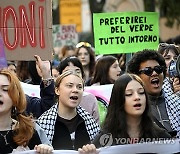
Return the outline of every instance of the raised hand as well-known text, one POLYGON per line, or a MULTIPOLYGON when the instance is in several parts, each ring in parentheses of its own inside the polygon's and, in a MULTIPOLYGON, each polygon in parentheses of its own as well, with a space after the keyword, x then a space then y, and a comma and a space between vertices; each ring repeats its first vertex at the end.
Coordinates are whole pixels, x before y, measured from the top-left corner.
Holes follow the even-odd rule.
POLYGON ((50 62, 48 61, 41 61, 43 60, 39 57, 41 56, 35 55, 34 56, 36 60, 36 67, 39 74, 43 79, 46 79, 51 78, 51 69, 50 62))
POLYGON ((174 93, 179 92, 180 90, 180 79, 178 78, 174 78, 173 83, 173 87, 174 93))

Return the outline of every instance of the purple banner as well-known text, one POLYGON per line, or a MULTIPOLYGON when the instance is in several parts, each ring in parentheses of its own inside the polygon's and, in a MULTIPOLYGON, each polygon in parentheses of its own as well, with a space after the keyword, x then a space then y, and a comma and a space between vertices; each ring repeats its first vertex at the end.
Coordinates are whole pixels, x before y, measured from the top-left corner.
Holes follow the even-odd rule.
POLYGON ((7 62, 5 54, 4 45, 3 40, 0 34, 0 69, 5 68, 3 67, 7 67, 7 62))

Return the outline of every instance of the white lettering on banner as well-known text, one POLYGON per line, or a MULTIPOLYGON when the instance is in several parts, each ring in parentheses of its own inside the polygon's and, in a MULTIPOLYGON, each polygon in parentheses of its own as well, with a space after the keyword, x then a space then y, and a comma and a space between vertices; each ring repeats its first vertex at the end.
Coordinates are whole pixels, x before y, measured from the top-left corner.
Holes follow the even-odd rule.
MULTIPOLYGON (((109 154, 107 153, 116 154, 127 154, 144 153, 152 153, 165 154, 169 154, 176 153, 180 152, 180 139, 176 139, 177 140, 165 140, 154 142, 156 141, 152 142, 134 144, 130 144, 122 145, 112 146, 101 148, 100 149, 100 154, 109 154)), ((119 139, 118 141, 120 141, 119 139)))

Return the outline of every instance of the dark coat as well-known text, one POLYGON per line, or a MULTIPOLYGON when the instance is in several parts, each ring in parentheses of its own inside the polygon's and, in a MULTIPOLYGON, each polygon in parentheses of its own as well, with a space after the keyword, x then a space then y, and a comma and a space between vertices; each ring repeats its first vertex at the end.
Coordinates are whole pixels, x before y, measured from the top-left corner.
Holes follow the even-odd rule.
MULTIPOLYGON (((7 139, 8 145, 6 145, 3 138, 2 137, 1 135, 0 138, 0 146, 1 144, 0 149, 0 154, 5 154, 10 153, 14 150, 12 149, 15 149, 19 146, 14 142, 13 137, 15 132, 11 130, 11 132, 10 130, 8 134, 7 132, 6 139, 7 139)), ((28 144, 29 149, 32 150, 34 149, 35 145, 38 145, 42 143, 39 136, 37 132, 35 131, 33 135, 28 144)))
POLYGON ((55 101, 54 100, 55 95, 54 88, 54 81, 52 80, 51 84, 49 86, 45 87, 44 86, 43 82, 41 82, 40 87, 40 94, 41 98, 33 97, 26 95, 27 103, 26 113, 29 114, 33 114, 34 117, 37 118, 41 116, 42 114, 53 106, 55 101))
POLYGON ((77 125, 73 126, 75 127, 74 137, 72 133, 70 136, 70 134, 69 130, 65 123, 61 122, 63 121, 57 120, 60 118, 57 118, 55 126, 55 131, 52 143, 53 148, 56 150, 65 149, 63 150, 68 149, 66 150, 72 149, 77 150, 77 149, 82 147, 83 145, 91 143, 90 142, 90 140, 89 135, 86 128, 84 120, 78 115, 78 118, 77 125), (72 138, 71 135, 73 136, 72 138))

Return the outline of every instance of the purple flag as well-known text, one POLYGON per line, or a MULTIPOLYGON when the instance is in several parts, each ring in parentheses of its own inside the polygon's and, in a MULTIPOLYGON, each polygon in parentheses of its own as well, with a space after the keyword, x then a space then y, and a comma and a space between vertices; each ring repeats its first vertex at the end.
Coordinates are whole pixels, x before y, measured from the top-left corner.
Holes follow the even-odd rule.
POLYGON ((7 67, 7 62, 5 54, 4 45, 3 40, 0 34, 0 69, 5 68, 3 67, 7 67))

